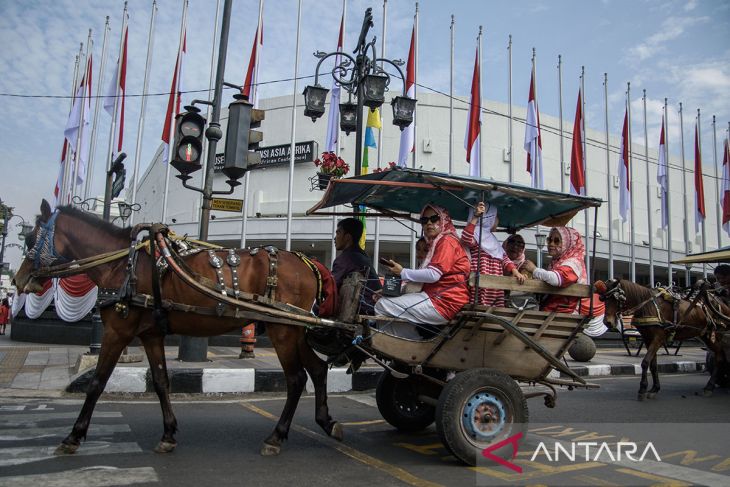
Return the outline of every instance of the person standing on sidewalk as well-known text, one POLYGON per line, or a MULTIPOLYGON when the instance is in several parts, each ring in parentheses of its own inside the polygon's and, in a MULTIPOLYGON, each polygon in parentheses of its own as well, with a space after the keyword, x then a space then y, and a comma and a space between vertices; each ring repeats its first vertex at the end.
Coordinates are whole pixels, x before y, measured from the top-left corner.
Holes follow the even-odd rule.
POLYGON ((3 298, 3 299, 0 305, 0 335, 5 335, 6 329, 6 325, 8 324, 10 315, 10 307, 9 302, 7 298, 3 298))

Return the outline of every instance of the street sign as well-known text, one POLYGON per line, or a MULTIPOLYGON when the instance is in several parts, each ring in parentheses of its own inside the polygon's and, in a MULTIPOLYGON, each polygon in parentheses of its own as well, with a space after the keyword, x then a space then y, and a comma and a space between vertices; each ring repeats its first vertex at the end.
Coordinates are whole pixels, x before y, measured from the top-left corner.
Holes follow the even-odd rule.
POLYGON ((211 209, 221 211, 235 212, 240 213, 243 207, 243 200, 239 199, 217 198, 213 198, 211 202, 211 209))

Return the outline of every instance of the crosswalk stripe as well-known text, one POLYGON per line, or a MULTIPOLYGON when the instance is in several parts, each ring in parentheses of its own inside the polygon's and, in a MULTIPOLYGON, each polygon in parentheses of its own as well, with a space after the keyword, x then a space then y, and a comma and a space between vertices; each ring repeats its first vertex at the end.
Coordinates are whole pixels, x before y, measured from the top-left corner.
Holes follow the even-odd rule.
POLYGON ((0 477, 4 485, 12 485, 16 487, 36 487, 40 485, 51 485, 55 487, 77 487, 81 485, 85 487, 107 487, 121 485, 129 485, 143 483, 159 482, 160 480, 155 471, 152 467, 123 468, 107 467, 99 466, 53 473, 4 477, 0 477))
MULTIPOLYGON (((36 423, 46 421, 62 419, 70 419, 75 420, 79 414, 78 412, 68 412, 66 413, 47 413, 11 414, 0 416, 0 428, 8 426, 28 426, 32 423, 36 423)), ((93 419, 106 418, 122 418, 121 412, 94 412, 93 419)))
MULTIPOLYGON (((35 439, 50 437, 64 437, 71 432, 71 424, 66 426, 50 427, 30 428, 0 429, 0 441, 13 441, 35 439)), ((104 436, 119 433, 123 433, 132 432, 128 424, 92 424, 87 435, 89 437, 104 436)))
MULTIPOLYGON (((0 448, 0 467, 30 463, 55 458, 54 452, 57 446, 56 444, 51 446, 28 447, 6 448, 0 448)), ((98 441, 86 441, 75 455, 101 455, 110 454, 141 453, 142 451, 137 442, 128 442, 114 443, 98 441)))

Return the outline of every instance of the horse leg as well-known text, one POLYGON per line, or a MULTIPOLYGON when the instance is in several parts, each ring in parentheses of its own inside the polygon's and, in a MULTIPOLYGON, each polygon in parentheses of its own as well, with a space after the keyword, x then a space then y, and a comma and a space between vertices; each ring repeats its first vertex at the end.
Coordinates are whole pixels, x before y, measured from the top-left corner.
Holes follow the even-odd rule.
POLYGON ((149 363, 155 391, 159 399, 162 411, 164 431, 162 437, 154 450, 156 453, 165 453, 172 452, 178 444, 174 436, 177 431, 177 422, 173 412, 169 396, 169 380, 166 367, 166 362, 164 354, 164 337, 160 335, 151 336, 147 335, 141 337, 149 363))
POLYGON ((84 404, 71 432, 55 450, 55 455, 72 454, 79 448, 81 439, 85 439, 94 408, 108 381, 123 350, 132 341, 132 336, 119 336, 111 326, 106 325, 96 368, 88 388, 84 404))
POLYGON ((278 455, 283 441, 287 439, 292 420, 298 403, 307 381, 307 375, 300 360, 297 348, 298 335, 304 331, 284 325, 273 325, 267 324, 267 333, 271 340, 283 369, 287 385, 287 397, 284 408, 272 434, 265 440, 261 450, 261 455, 266 456, 278 455))
POLYGON ((648 391, 647 396, 648 399, 654 399, 659 391, 660 389, 660 384, 658 372, 657 354, 655 353, 652 361, 650 365, 650 370, 651 372, 653 385, 651 389, 648 391))
POLYGON ((312 379, 315 392, 315 416, 317 424, 330 436, 342 442, 344 434, 343 429, 340 423, 332 419, 329 413, 327 402, 327 364, 316 355, 308 344, 302 341, 299 349, 303 364, 312 379))
POLYGON ((644 341, 647 346, 647 351, 641 363, 642 372, 639 391, 638 392, 638 400, 643 401, 647 396, 648 381, 647 372, 653 360, 654 360, 659 346, 660 340, 657 340, 657 334, 652 334, 649 338, 651 339, 647 341, 647 337, 644 337, 644 341))

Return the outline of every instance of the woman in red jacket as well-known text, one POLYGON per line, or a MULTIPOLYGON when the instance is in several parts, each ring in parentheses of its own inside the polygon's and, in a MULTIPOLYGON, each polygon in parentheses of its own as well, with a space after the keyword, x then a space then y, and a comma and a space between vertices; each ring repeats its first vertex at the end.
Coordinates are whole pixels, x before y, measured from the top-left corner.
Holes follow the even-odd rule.
POLYGON ((10 315, 10 307, 8 298, 3 298, 2 302, 0 305, 0 335, 4 335, 6 330, 6 325, 8 324, 10 315))

